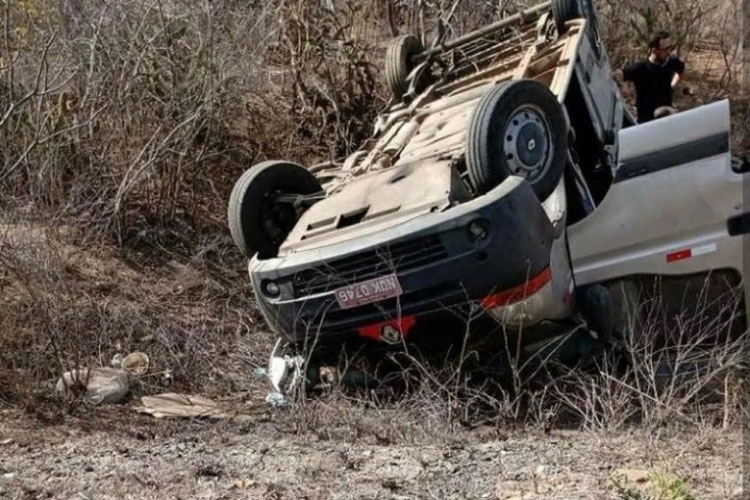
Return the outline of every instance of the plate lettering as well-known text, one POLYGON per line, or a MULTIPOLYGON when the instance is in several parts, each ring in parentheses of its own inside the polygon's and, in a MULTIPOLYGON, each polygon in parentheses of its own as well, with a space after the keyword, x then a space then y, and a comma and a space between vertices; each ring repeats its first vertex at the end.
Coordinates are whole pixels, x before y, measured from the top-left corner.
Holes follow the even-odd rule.
POLYGON ((376 278, 341 288, 335 291, 335 295, 339 306, 343 309, 348 309, 371 303, 372 303, 399 296, 403 293, 401 287, 395 274, 385 276, 376 278))

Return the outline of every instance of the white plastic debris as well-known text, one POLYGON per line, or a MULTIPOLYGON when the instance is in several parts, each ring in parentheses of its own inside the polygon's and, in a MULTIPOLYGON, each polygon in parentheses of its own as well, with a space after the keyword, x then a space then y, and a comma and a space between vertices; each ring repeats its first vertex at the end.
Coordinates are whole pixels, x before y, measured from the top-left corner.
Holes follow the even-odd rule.
POLYGON ((122 359, 121 368, 126 371, 135 376, 143 376, 148 370, 150 362, 148 356, 141 352, 134 352, 122 359))
POLYGON ((288 402, 287 398, 282 394, 278 392, 269 392, 265 399, 267 403, 274 407, 278 408, 282 408, 287 406, 288 402))
POLYGON ((84 368, 70 371, 63 374, 56 384, 56 390, 62 394, 68 394, 80 391, 85 393, 85 397, 95 404, 111 404, 119 402, 127 395, 130 386, 129 373, 121 369, 104 367, 105 368, 84 368))
POLYGON ((282 354, 285 348, 284 342, 280 339, 275 346, 269 361, 267 376, 271 389, 265 401, 275 407, 281 407, 286 406, 288 402, 287 397, 295 391, 303 380, 303 373, 304 357, 297 355, 282 354))
POLYGON ((86 398, 95 404, 113 404, 122 401, 129 391, 131 378, 145 374, 148 369, 150 359, 143 353, 135 352, 123 358, 120 354, 116 354, 110 362, 111 367, 81 368, 65 372, 57 382, 56 389, 60 394, 85 393, 86 398))
POLYGON ((121 368, 123 358, 122 354, 118 353, 113 356, 113 357, 110 362, 110 366, 114 368, 121 368))

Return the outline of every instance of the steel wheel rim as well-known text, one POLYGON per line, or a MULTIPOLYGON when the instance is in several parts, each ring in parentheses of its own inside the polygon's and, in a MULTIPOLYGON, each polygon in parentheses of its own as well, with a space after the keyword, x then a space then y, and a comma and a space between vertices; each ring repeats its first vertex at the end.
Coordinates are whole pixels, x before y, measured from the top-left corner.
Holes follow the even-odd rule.
POLYGON ((523 177, 531 183, 543 177, 549 169, 554 155, 554 149, 549 125, 543 113, 538 107, 531 105, 525 105, 516 109, 511 115, 506 124, 503 138, 505 159, 511 174, 523 177))

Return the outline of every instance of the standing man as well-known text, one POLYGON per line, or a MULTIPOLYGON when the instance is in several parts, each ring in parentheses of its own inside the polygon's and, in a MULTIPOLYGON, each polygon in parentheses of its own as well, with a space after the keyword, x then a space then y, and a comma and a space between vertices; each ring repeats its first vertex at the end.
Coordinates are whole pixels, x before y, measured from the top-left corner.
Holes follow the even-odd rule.
POLYGON ((635 86, 638 121, 643 123, 672 114, 677 111, 672 104, 673 91, 680 82, 685 69, 685 63, 677 57, 672 55, 673 47, 669 33, 663 31, 656 34, 649 43, 649 58, 635 63, 614 74, 616 79, 632 82, 635 86))

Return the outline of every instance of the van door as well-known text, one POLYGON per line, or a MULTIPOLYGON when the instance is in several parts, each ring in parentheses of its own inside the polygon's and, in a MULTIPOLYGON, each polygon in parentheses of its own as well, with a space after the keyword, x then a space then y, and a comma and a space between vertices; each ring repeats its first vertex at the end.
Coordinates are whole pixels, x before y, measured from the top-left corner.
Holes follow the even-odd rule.
POLYGON ((601 145, 613 144, 622 121, 623 113, 622 101, 619 90, 612 77, 612 71, 604 49, 595 50, 589 36, 583 36, 577 57, 575 75, 582 91, 596 135, 601 145))
POLYGON ((588 216, 568 228, 570 249, 576 284, 581 285, 640 274, 674 275, 701 272, 713 269, 733 269, 742 273, 742 237, 730 229, 732 220, 743 219, 743 179, 749 175, 733 171, 729 147, 730 127, 729 102, 725 100, 648 123, 624 129, 619 132, 619 157, 613 183, 600 205, 588 216))

